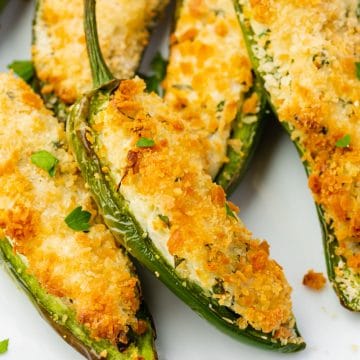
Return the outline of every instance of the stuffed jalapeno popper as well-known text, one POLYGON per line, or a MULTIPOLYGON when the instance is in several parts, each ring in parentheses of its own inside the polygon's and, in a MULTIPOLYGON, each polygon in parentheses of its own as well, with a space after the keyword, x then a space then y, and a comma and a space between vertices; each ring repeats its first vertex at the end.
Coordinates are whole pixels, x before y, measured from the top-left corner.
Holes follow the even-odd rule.
POLYGON ((106 223, 118 240, 135 257, 169 287, 177 295, 202 316, 237 339, 285 352, 301 350, 305 345, 297 330, 291 308, 290 287, 286 280, 281 267, 270 258, 267 243, 254 239, 235 214, 236 207, 226 201, 223 189, 212 182, 211 177, 204 171, 203 138, 185 129, 184 122, 154 93, 145 93, 145 83, 138 78, 122 81, 114 79, 103 61, 97 41, 96 33, 94 1, 86 1, 86 31, 95 89, 78 100, 73 107, 67 122, 68 137, 84 177, 102 211, 106 223))
POLYGON ((265 107, 265 99, 252 74, 252 68, 237 20, 232 0, 178 0, 175 21, 175 30, 171 37, 170 54, 166 77, 163 83, 165 92, 165 100, 173 111, 178 112, 189 131, 195 132, 208 141, 209 145, 204 154, 208 171, 224 189, 233 190, 244 171, 259 138, 265 107))
POLYGON ((40 98, 21 80, 10 74, 0 74, 0 229, 0 255, 7 267, 27 291, 41 312, 58 332, 72 345, 89 359, 156 359, 156 354, 153 345, 154 333, 149 316, 142 303, 139 282, 132 265, 124 251, 116 247, 114 238, 104 225, 90 194, 78 172, 76 162, 67 150, 63 127, 44 106, 40 98))
MULTIPOLYGON (((66 108, 63 104, 71 104, 86 91, 91 90, 91 74, 86 52, 85 38, 83 28, 83 0, 75 0, 67 2, 55 0, 37 0, 37 4, 33 30, 33 41, 32 54, 37 76, 41 83, 41 91, 48 107, 53 108, 58 115, 65 116, 66 108)), ((115 0, 99 0, 98 5, 100 42, 102 50, 111 70, 120 78, 127 78, 133 75, 139 65, 143 51, 148 42, 150 31, 169 0, 139 0, 135 1, 115 0)))
POLYGON ((343 305, 351 310, 360 311, 360 157, 360 132, 360 9, 358 0, 341 0, 329 1, 321 0, 307 1, 235 0, 235 4, 255 69, 262 78, 264 87, 274 110, 293 140, 299 151, 309 177, 309 185, 314 197, 323 229, 324 245, 329 277, 343 305))

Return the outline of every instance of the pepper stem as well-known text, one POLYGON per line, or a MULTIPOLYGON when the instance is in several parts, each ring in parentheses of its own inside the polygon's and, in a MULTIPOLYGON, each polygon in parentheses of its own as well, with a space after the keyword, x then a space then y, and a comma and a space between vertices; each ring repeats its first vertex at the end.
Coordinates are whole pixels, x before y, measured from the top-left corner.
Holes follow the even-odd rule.
POLYGON ((87 49, 91 70, 94 88, 98 88, 108 82, 115 79, 111 72, 107 66, 103 57, 100 47, 98 39, 98 35, 96 21, 96 0, 85 0, 84 5, 84 26, 87 49))

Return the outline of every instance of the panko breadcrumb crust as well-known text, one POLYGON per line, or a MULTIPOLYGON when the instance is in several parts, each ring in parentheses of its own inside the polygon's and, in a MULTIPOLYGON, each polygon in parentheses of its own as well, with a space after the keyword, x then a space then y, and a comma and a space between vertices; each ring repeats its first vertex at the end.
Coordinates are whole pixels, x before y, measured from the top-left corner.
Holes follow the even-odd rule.
POLYGON ((91 126, 95 131, 96 137, 89 140, 95 147, 105 173, 111 177, 128 204, 129 209, 144 230, 148 233, 154 244, 170 265, 175 267, 180 277, 198 284, 222 305, 227 306, 242 317, 239 327, 246 327, 248 323, 256 329, 274 333, 284 341, 296 341, 290 296, 291 289, 280 266, 269 257, 269 247, 267 243, 253 238, 251 234, 234 214, 238 209, 226 199, 223 189, 212 182, 211 177, 204 170, 202 137, 187 131, 182 120, 154 93, 144 93, 145 83, 138 78, 122 82, 107 104, 102 106, 91 118, 91 126), (141 138, 151 139, 150 146, 140 148, 137 144, 141 138))
MULTIPOLYGON (((59 0, 38 0, 38 6, 34 26, 34 43, 32 49, 32 55, 38 78, 43 82, 42 93, 53 93, 67 104, 71 104, 86 91, 90 91, 92 86, 90 67, 86 47, 85 36, 83 28, 83 1, 77 0, 66 2, 59 0)), ((99 0, 96 8, 98 22, 99 36, 99 42, 106 62, 113 73, 119 78, 128 78, 133 76, 138 66, 144 49, 148 42, 151 27, 157 16, 166 5, 169 0, 139 0, 135 1, 115 0, 111 1, 99 0)))
POLYGON ((135 315, 140 306, 139 281, 133 271, 133 267, 124 252, 116 247, 114 239, 99 217, 97 210, 83 181, 78 173, 77 166, 72 156, 66 149, 64 129, 44 106, 39 96, 35 94, 29 86, 11 74, 1 73, 0 78, 0 177, 1 181, 0 194, 0 236, 8 238, 17 254, 21 256, 27 266, 28 272, 36 278, 47 292, 57 297, 75 311, 77 320, 88 328, 93 338, 105 338, 114 343, 126 339, 126 334, 130 327, 136 332, 140 324, 135 315), (91 227, 88 233, 74 231, 67 226, 63 219, 78 205, 92 214, 91 227), (31 162, 31 155, 38 150, 47 150, 59 160, 54 177, 50 177, 48 173, 31 162))
MULTIPOLYGON (((214 177, 222 166, 227 160, 226 155, 229 136, 237 113, 241 107, 245 114, 256 114, 259 110, 259 102, 255 93, 244 102, 244 96, 253 84, 253 76, 251 70, 251 65, 236 16, 232 0, 184 0, 179 2, 179 7, 175 30, 171 37, 170 55, 166 78, 163 83, 165 91, 165 100, 174 112, 179 113, 188 131, 196 132, 209 142, 208 149, 204 153, 207 171, 214 177)), ((233 145, 241 148, 241 144, 231 144, 233 145)))
POLYGON ((252 49, 259 60, 259 70, 264 80, 265 87, 277 112, 280 121, 289 125, 293 140, 298 143, 302 153, 302 158, 309 172, 309 186, 316 202, 324 212, 326 222, 333 230, 338 243, 337 254, 342 256, 356 275, 360 273, 360 132, 360 81, 359 77, 360 45, 359 1, 355 0, 342 1, 308 0, 304 1, 294 0, 238 0, 243 10, 244 17, 254 32, 254 43, 252 49), (349 139, 349 144, 341 144, 344 137, 349 139))

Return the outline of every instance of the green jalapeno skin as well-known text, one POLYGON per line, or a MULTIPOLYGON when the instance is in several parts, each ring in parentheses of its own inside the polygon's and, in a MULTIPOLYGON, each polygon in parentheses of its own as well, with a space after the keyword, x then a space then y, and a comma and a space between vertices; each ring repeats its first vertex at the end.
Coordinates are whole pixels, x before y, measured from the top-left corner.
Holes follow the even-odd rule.
POLYGON ((245 174, 250 164, 262 135, 265 124, 270 113, 269 108, 268 110, 266 99, 257 80, 255 78, 255 83, 252 89, 245 95, 245 99, 252 96, 255 91, 260 103, 258 112, 251 116, 256 118, 250 123, 246 123, 246 115, 240 110, 237 114, 232 125, 232 130, 229 138, 230 142, 235 140, 240 141, 241 147, 238 149, 230 145, 227 146, 227 154, 228 162, 222 166, 215 178, 215 182, 222 186, 228 195, 233 193, 245 174))
MULTIPOLYGON (((173 292, 197 313, 224 332, 240 341, 268 349, 283 352, 291 352, 298 351, 304 348, 305 344, 300 337, 296 337, 300 341, 283 343, 272 334, 256 330, 249 325, 244 329, 240 328, 236 322, 242 317, 226 307, 220 305, 216 300, 209 297, 203 288, 186 278, 181 278, 156 247, 147 233, 141 228, 135 216, 130 210, 127 202, 121 193, 117 191, 117 187, 110 173, 103 171, 105 165, 101 161, 96 148, 96 142, 90 142, 89 139, 96 139, 96 133, 92 127, 92 118, 98 110, 106 107, 112 95, 122 81, 115 79, 105 64, 98 45, 95 17, 94 13, 95 1, 85 1, 85 7, 87 15, 85 19, 85 31, 87 38, 88 51, 93 74, 94 90, 84 96, 75 103, 67 120, 67 133, 68 139, 85 181, 93 193, 94 198, 101 210, 105 222, 119 243, 127 249, 129 253, 154 274, 173 292)), ((296 325, 293 331, 299 336, 296 325)))
MULTIPOLYGON (((326 220, 324 208, 320 205, 316 203, 315 204, 322 232, 322 239, 328 278, 342 306, 352 311, 360 311, 360 275, 355 273, 346 263, 345 258, 337 254, 337 250, 339 247, 339 242, 335 235, 333 225, 331 220, 326 220), (341 274, 336 270, 341 268, 341 274)), ((233 0, 234 5, 237 15, 244 37, 247 49, 255 72, 263 92, 266 96, 273 113, 277 116, 277 110, 272 102, 271 95, 265 88, 265 83, 259 68, 260 63, 253 49, 257 44, 255 40, 254 33, 249 20, 244 14, 242 6, 238 0, 233 0)), ((285 121, 280 121, 282 126, 293 142, 301 159, 307 151, 297 139, 292 136, 294 129, 293 125, 285 121)), ((312 172, 311 166, 306 160, 302 160, 305 171, 308 177, 312 172)))
POLYGON ((107 359, 118 360, 122 360, 133 359, 141 355, 144 359, 153 360, 157 358, 153 345, 155 333, 153 329, 152 320, 144 304, 138 312, 137 316, 146 322, 148 329, 142 336, 135 337, 135 341, 123 352, 120 352, 117 347, 108 341, 103 339, 96 340, 90 337, 89 331, 76 320, 74 311, 67 306, 57 297, 49 294, 40 284, 36 278, 27 272, 27 268, 20 256, 15 253, 11 244, 8 239, 4 238, 0 240, 0 258, 4 263, 9 273, 15 281, 19 283, 44 319, 58 332, 61 337, 80 353, 90 360, 99 359, 99 354, 105 351, 107 355, 107 359))

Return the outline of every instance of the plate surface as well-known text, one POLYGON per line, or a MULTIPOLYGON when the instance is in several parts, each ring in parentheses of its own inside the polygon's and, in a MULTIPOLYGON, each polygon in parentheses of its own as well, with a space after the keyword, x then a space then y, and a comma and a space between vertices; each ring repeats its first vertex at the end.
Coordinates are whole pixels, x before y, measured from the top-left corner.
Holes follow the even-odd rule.
MULTIPOLYGON (((360 358, 360 314, 351 313, 341 307, 329 284, 319 294, 302 286, 302 277, 310 269, 326 273, 320 228, 304 171, 294 147, 277 124, 271 123, 266 128, 257 153, 244 180, 230 200, 241 207, 240 216, 257 237, 267 239, 271 246, 271 254, 283 267, 293 290, 292 298, 299 328, 307 343, 307 348, 300 353, 285 355, 269 352, 242 344, 221 333, 201 319, 150 274, 140 268, 145 296, 154 317, 158 335, 157 344, 160 360, 185 360, 256 359, 326 360, 339 359, 355 360, 360 358)), ((63 341, 39 315, 22 290, 16 286, 0 263, 0 339, 10 338, 9 350, 0 360, 80 360, 84 358, 63 341)), ((0 17, 0 70, 5 71, 7 66, 13 59, 30 59, 31 25, 34 1, 11 0, 0 17)))

